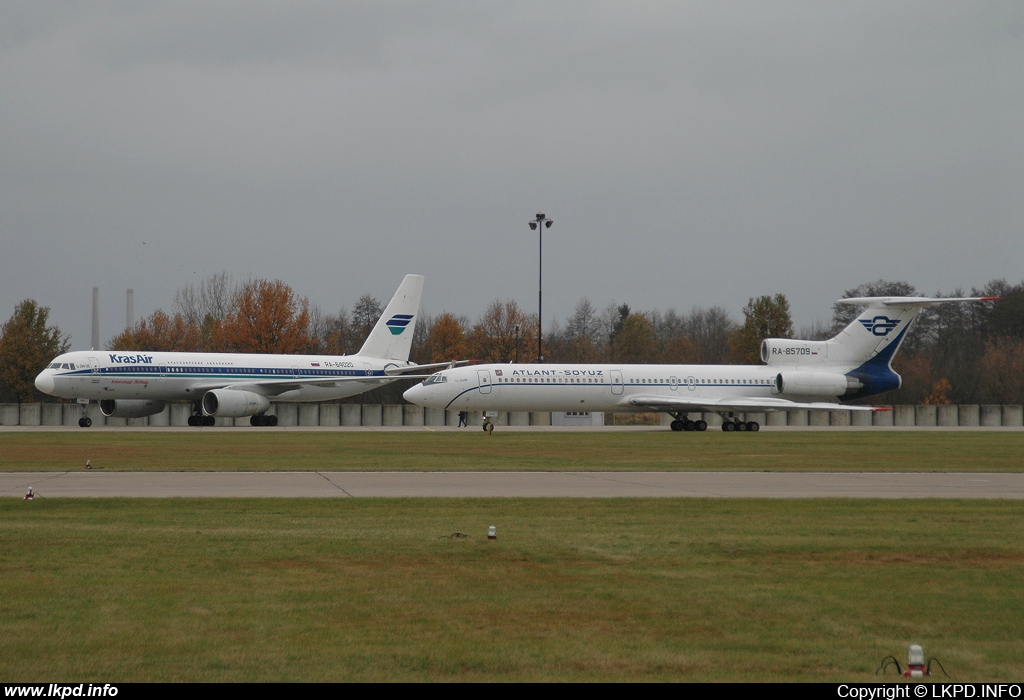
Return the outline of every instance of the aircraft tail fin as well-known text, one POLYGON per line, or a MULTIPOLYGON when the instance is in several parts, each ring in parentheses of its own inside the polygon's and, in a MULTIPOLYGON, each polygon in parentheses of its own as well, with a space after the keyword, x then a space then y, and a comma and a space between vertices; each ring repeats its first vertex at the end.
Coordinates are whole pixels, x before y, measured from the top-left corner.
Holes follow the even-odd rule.
POLYGON ((902 379, 892 370, 891 362, 905 338, 910 326, 924 308, 946 303, 995 300, 997 297, 950 298, 903 297, 862 297, 841 299, 839 303, 865 306, 860 314, 845 328, 830 340, 816 341, 781 339, 766 339, 762 344, 762 360, 769 365, 796 369, 821 368, 834 368, 857 382, 857 392, 847 393, 846 398, 871 395, 899 388, 902 379))
POLYGON ((420 275, 407 275, 403 281, 364 343, 358 354, 363 356, 402 361, 408 361, 417 317, 419 313, 424 277, 420 275))

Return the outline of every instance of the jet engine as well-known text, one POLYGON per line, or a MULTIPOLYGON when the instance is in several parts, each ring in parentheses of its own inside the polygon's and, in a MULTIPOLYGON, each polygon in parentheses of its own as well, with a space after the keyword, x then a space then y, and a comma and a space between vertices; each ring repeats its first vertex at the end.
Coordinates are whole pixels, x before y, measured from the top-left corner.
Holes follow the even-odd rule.
POLYGON ((162 401, 144 400, 114 400, 108 399, 99 401, 100 410, 104 416, 120 418, 138 418, 157 414, 164 410, 166 404, 162 401))
POLYGON ((204 415, 220 417, 241 417, 264 413, 270 406, 270 400, 265 396, 254 392, 226 389, 219 389, 206 392, 202 399, 202 408, 204 415))
POLYGON ((775 379, 775 389, 779 395, 802 396, 840 397, 863 387, 862 383, 856 378, 833 372, 819 372, 793 371, 778 374, 775 379))

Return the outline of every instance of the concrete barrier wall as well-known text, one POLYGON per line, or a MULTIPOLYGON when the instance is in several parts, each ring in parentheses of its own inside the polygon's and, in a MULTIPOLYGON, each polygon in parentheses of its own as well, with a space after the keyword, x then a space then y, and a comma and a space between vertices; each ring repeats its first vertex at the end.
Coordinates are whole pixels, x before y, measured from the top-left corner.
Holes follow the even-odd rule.
POLYGON ((869 411, 850 411, 850 425, 855 426, 873 426, 873 413, 869 411))
POLYGON ((981 426, 992 427, 1000 427, 1002 424, 1002 407, 999 405, 980 405, 980 418, 979 422, 981 426))
POLYGON ((830 411, 808 411, 808 425, 818 427, 825 426, 829 426, 830 411))
POLYGON ((916 406, 901 405, 895 407, 894 425, 901 427, 914 427, 916 420, 916 406))
POLYGON ((406 426, 417 427, 425 426, 425 411, 424 407, 406 403, 403 407, 403 417, 402 424, 406 426))
POLYGON ((936 406, 936 425, 946 427, 957 426, 959 423, 959 417, 958 406, 949 404, 936 406))
POLYGON ((936 426, 936 405, 919 405, 915 407, 915 425, 921 427, 931 427, 936 426))
MULTIPOLYGON (((893 411, 876 412, 843 410, 821 411, 801 410, 736 414, 743 420, 754 420, 766 426, 809 426, 944 427, 971 426, 1024 428, 1024 405, 905 405, 894 407, 893 411)), ((388 405, 366 404, 300 404, 278 403, 272 405, 267 415, 277 415, 279 426, 326 427, 347 426, 458 426, 458 412, 419 407, 411 404, 388 405)), ((80 404, 0 403, 0 426, 76 426, 83 413, 80 404)), ((169 404, 163 411, 148 417, 128 419, 103 417, 96 402, 91 402, 87 412, 95 426, 186 426, 192 409, 189 404, 169 404)), ((546 412, 494 412, 490 420, 497 426, 551 426, 551 414, 546 412)), ((692 420, 703 418, 709 426, 718 427, 722 422, 717 413, 688 413, 692 420)), ((249 417, 217 419, 217 426, 249 426, 249 417)), ((481 426, 482 413, 469 412, 469 425, 481 426)), ((664 413, 661 424, 668 425, 672 418, 664 413)))
POLYGON ((808 410, 795 410, 787 412, 787 425, 791 426, 804 427, 808 425, 808 410))
POLYGON ((48 426, 59 426, 63 424, 63 407, 59 404, 41 404, 41 425, 48 426))
POLYGON ((361 425, 365 427, 381 427, 383 424, 383 411, 381 405, 373 405, 365 404, 361 406, 361 412, 362 420, 361 425))
POLYGON ((339 404, 321 404, 319 412, 319 425, 323 427, 336 427, 340 426, 340 418, 341 414, 339 404))
POLYGON ((401 405, 382 405, 382 425, 390 427, 399 427, 403 425, 403 411, 401 405))
POLYGON ((895 411, 877 411, 872 413, 872 425, 880 427, 895 426, 895 411))
POLYGON ((0 404, 0 425, 7 426, 15 426, 19 425, 20 413, 19 404, 0 404))
POLYGON ((298 425, 306 427, 315 427, 320 425, 320 404, 298 404, 298 425))
POLYGON ((349 427, 362 426, 362 406, 358 404, 343 404, 341 407, 341 425, 349 427))

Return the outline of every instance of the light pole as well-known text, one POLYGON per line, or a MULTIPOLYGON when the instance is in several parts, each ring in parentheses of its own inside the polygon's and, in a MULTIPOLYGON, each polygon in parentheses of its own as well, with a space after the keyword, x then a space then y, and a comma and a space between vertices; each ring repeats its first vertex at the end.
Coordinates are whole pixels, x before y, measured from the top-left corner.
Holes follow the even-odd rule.
POLYGON ((542 344, 542 249, 543 229, 552 227, 553 221, 545 217, 545 213, 538 213, 535 219, 529 222, 530 229, 539 231, 539 270, 538 293, 538 334, 537 363, 543 363, 542 344))

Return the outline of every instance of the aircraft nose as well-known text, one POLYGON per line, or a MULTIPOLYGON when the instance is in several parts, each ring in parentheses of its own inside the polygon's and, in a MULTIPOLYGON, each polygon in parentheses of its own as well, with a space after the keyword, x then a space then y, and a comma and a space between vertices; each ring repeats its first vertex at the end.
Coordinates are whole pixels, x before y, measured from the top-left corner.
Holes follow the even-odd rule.
POLYGON ((45 370, 36 377, 34 384, 40 392, 47 394, 52 394, 54 387, 54 382, 52 374, 46 370, 45 370))
POLYGON ((425 394, 426 393, 422 384, 417 384, 404 392, 403 396, 405 400, 411 403, 422 405, 424 404, 425 394))

